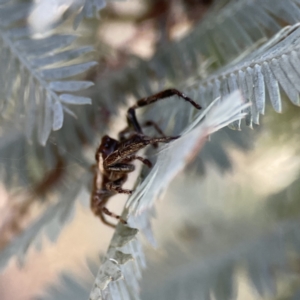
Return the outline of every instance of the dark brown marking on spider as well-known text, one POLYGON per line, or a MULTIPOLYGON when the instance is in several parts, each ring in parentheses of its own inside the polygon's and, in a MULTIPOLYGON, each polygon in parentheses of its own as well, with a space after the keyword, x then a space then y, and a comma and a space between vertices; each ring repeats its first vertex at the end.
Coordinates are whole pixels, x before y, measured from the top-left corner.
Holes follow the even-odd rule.
POLYGON ((160 143, 167 143, 180 137, 179 136, 167 137, 155 122, 151 121, 145 122, 142 127, 146 127, 153 126, 156 131, 162 136, 160 137, 149 137, 143 134, 141 127, 136 117, 135 110, 136 108, 145 106, 166 98, 176 95, 182 98, 198 109, 202 108, 191 99, 176 89, 169 89, 154 95, 138 100, 136 104, 128 109, 127 116, 128 127, 121 131, 118 136, 120 140, 116 140, 106 135, 102 138, 101 143, 96 152, 95 157, 97 165, 94 167, 95 171, 93 190, 91 197, 91 210, 101 219, 103 223, 111 227, 115 227, 115 225, 107 221, 104 214, 119 220, 124 224, 128 223, 119 216, 111 212, 106 208, 106 204, 113 195, 120 193, 131 195, 133 191, 127 189, 123 189, 122 186, 126 181, 129 173, 134 171, 135 168, 132 162, 138 160, 150 168, 152 167, 152 163, 146 158, 136 155, 137 152, 149 145, 157 146, 160 143))

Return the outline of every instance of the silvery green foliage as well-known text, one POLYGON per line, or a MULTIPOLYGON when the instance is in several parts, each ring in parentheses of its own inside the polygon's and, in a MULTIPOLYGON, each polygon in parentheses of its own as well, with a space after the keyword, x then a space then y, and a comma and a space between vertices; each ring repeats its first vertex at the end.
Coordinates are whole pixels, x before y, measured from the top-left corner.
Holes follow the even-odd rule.
POLYGON ((83 280, 88 282, 83 282, 82 278, 80 279, 68 274, 62 274, 59 279, 59 287, 54 285, 47 288, 45 292, 46 296, 37 296, 34 300, 44 300, 53 299, 60 300, 58 299, 65 300, 86 299, 88 296, 88 291, 93 280, 83 280))
POLYGON ((78 27, 83 18, 92 18, 96 17, 99 18, 99 12, 106 6, 107 0, 54 0, 50 1, 46 0, 42 0, 40 1, 35 1, 31 8, 31 12, 29 17, 29 21, 31 28, 34 32, 38 32, 42 33, 54 27, 58 24, 62 22, 74 14, 76 15, 74 22, 74 28, 78 27))
MULTIPOLYGON (((218 96, 225 96, 237 88, 241 89, 246 99, 255 103, 249 112, 246 122, 249 126, 259 123, 259 115, 264 113, 266 99, 270 99, 275 111, 280 112, 282 107, 279 86, 281 86, 293 103, 297 105, 297 71, 294 70, 294 66, 297 62, 298 40, 288 47, 288 43, 292 41, 289 37, 298 26, 296 23, 300 14, 300 7, 295 0, 287 0, 284 5, 278 0, 250 1, 243 0, 230 3, 221 10, 216 10, 206 16, 204 20, 184 38, 178 42, 174 42, 158 50, 149 62, 136 59, 132 66, 117 73, 110 83, 119 90, 107 90, 107 95, 111 94, 114 99, 123 99, 123 94, 132 93, 137 99, 156 92, 170 85, 178 87, 194 97, 205 107, 218 96), (282 23, 296 24, 289 27, 282 29, 282 23), (282 63, 278 66, 280 73, 275 70, 277 60, 282 63), (253 12, 253 18, 249 17, 249 12, 253 12), (280 52, 275 53, 277 48, 281 48, 280 52), (210 66, 204 69, 205 64, 210 66), (289 54, 293 49, 294 53, 289 54), (286 80, 286 76, 291 77, 286 80)), ((241 123, 237 122, 231 126, 238 129, 241 123)), ((152 108, 147 116, 152 115, 157 108, 152 108)), ((161 127, 168 126, 164 123, 161 127)))
POLYGON ((199 87, 204 99, 208 99, 217 96, 225 96, 229 93, 237 88, 241 90, 245 98, 254 103, 253 104, 246 121, 251 127, 252 123, 259 124, 259 116, 265 113, 266 98, 269 98, 275 111, 282 112, 282 101, 279 86, 282 88, 292 103, 299 106, 299 75, 296 68, 299 59, 300 37, 299 23, 293 26, 285 28, 266 44, 238 63, 224 68, 202 81, 199 87))
MULTIPOLYGON (((217 99, 208 107, 191 118, 190 123, 180 134, 180 138, 161 148, 157 161, 146 178, 135 190, 133 194, 128 200, 124 211, 123 218, 129 218, 129 225, 138 228, 145 234, 147 239, 153 243, 153 238, 150 221, 151 213, 154 203, 162 194, 167 188, 172 179, 183 169, 187 161, 192 158, 189 156, 202 146, 207 136, 236 120, 240 120, 246 114, 241 112, 249 107, 249 104, 243 103, 241 95, 238 91, 223 100, 217 99)), ((112 239, 104 261, 100 266, 92 291, 90 295, 90 300, 94 300, 109 299, 113 300, 122 299, 139 299, 138 293, 139 289, 138 281, 141 277, 141 271, 145 266, 145 261, 140 242, 136 240, 131 243, 128 242, 133 239, 137 233, 136 229, 119 224, 112 239), (130 259, 134 259, 135 267, 126 263, 130 259), (126 248, 122 249, 125 244, 126 248)))
POLYGON ((288 0, 284 2, 276 0, 264 0, 260 1, 254 0, 241 0, 237 1, 232 1, 221 10, 217 9, 207 14, 202 22, 194 29, 192 33, 178 43, 182 46, 195 44, 197 41, 196 49, 190 50, 191 53, 200 54, 206 58, 212 56, 218 66, 222 65, 231 61, 252 51, 254 46, 261 45, 271 36, 279 31, 282 27, 281 23, 277 20, 281 20, 288 24, 294 24, 299 21, 300 13, 299 2, 296 0, 288 0))
POLYGON ((99 18, 99 11, 103 9, 109 1, 126 1, 124 0, 77 0, 73 0, 73 2, 80 2, 83 4, 80 8, 76 17, 74 21, 74 28, 77 28, 79 24, 83 18, 92 18, 96 17, 99 18))
POLYGON ((143 300, 158 299, 168 299, 181 300, 183 295, 189 295, 189 299, 195 299, 208 300, 212 299, 223 300, 235 299, 236 292, 235 287, 235 279, 238 269, 243 265, 247 271, 247 276, 250 283, 262 298, 267 296, 271 300, 276 294, 276 278, 282 271, 287 274, 294 272, 288 267, 287 257, 291 248, 295 251, 299 251, 299 235, 300 223, 297 221, 281 222, 270 232, 257 238, 251 239, 232 246, 230 251, 217 255, 213 255, 202 260, 195 260, 189 264, 174 270, 175 275, 167 280, 163 284, 142 297, 143 300))
POLYGON ((115 234, 113 237, 105 258, 100 267, 95 280, 89 299, 93 300, 104 299, 134 299, 139 291, 139 284, 138 282, 142 275, 142 271, 145 267, 145 259, 140 242, 136 237, 138 230, 130 227, 119 225, 115 234))
MULTIPOLYGON (((99 264, 99 260, 88 260, 89 271, 96 279, 94 283, 92 292, 90 294, 90 299, 98 299, 102 297, 105 299, 138 299, 139 289, 139 282, 142 276, 142 272, 146 265, 145 256, 143 252, 139 234, 137 229, 126 227, 119 223, 116 232, 112 239, 110 246, 104 258, 102 259, 100 268, 97 272, 96 268, 99 264)), ((62 282, 59 283, 65 287, 62 289, 53 285, 46 289, 45 296, 40 296, 34 299, 40 300, 53 299, 61 300, 64 299, 88 299, 91 285, 92 286, 94 279, 85 277, 84 284, 80 279, 64 274, 62 276, 62 282)), ((139 217, 133 218, 130 221, 132 226, 138 226, 141 231, 151 229, 144 221, 150 219, 151 210, 139 217), (146 225, 147 229, 143 227, 146 225)), ((146 238, 150 238, 149 243, 153 242, 151 235, 146 234, 146 238)))
POLYGON ((8 124, 11 126, 3 126, 3 131, 6 133, 1 136, 0 143, 0 164, 1 162, 0 175, 2 181, 8 189, 17 187, 17 188, 30 186, 30 190, 34 190, 34 186, 42 180, 48 172, 55 169, 57 164, 58 160, 63 158, 64 165, 61 171, 68 181, 74 179, 69 177, 71 174, 67 171, 76 168, 80 168, 86 170, 90 167, 90 163, 84 158, 78 148, 75 148, 72 152, 68 152, 64 146, 56 145, 60 142, 60 138, 51 139, 47 147, 37 146, 33 144, 29 144, 25 135, 19 130, 13 129, 13 124, 8 124))
MULTIPOLYGON (((291 250, 298 252, 300 248, 299 221, 282 221, 265 233, 254 237, 244 233, 243 238, 239 237, 237 243, 233 243, 228 251, 221 251, 217 254, 207 253, 203 259, 199 259, 194 250, 194 259, 187 264, 176 266, 175 261, 180 261, 183 255, 178 248, 178 244, 165 246, 173 254, 163 262, 159 261, 158 265, 154 271, 161 283, 150 289, 146 293, 142 291, 142 300, 155 299, 182 299, 188 295, 190 299, 210 300, 212 294, 217 300, 234 299, 236 294, 235 285, 236 274, 242 265, 247 271, 247 279, 262 297, 267 296, 271 300, 276 294, 276 277, 282 272, 287 276, 292 273, 287 263, 287 258, 291 250), (172 268, 172 276, 167 278, 163 275, 157 275, 169 264, 172 268)), ((48 296, 40 299, 55 300, 69 299, 80 300, 74 292, 80 289, 86 300, 88 296, 88 284, 83 288, 81 279, 76 279, 63 280, 63 289, 57 286, 51 286, 48 290, 48 296)), ((108 299, 127 299, 139 299, 137 295, 128 297, 124 281, 111 282, 107 289, 110 293, 108 299), (124 292, 121 297, 120 292, 124 292)), ((130 282, 144 264, 138 261, 138 269, 134 268, 124 279, 130 282)), ((131 219, 131 225, 138 225, 140 221, 131 219)), ((99 262, 93 261, 89 264, 94 268, 99 262)), ((270 205, 274 204, 275 195, 270 198, 270 205)), ((296 290, 293 300, 297 299, 298 291, 296 290)), ((229 226, 229 231, 239 232, 229 226)), ((289 193, 289 187, 282 193, 289 193)), ((140 216, 145 222, 145 214, 140 216)), ((299 180, 293 184, 298 186, 299 180)), ((137 250, 130 249, 134 254, 137 250)), ((286 200, 281 198, 281 204, 286 200)))
POLYGON ((88 18, 99 17, 98 12, 106 6, 106 0, 81 0, 81 1, 83 4, 82 10, 79 12, 74 22, 74 27, 76 28, 84 17, 88 18))
POLYGON ((228 125, 232 122, 241 119, 247 114, 242 112, 248 108, 250 104, 243 104, 241 94, 236 91, 222 101, 218 98, 208 106, 205 110, 201 111, 189 121, 189 125, 180 133, 180 138, 165 146, 161 147, 156 163, 152 168, 146 178, 141 185, 136 188, 133 194, 129 199, 126 206, 130 214, 137 215, 153 206, 156 200, 159 199, 172 180, 185 166, 188 162, 192 160, 191 153, 197 153, 202 147, 207 137, 213 133, 228 125))
MULTIPOLYGON (((5 266, 10 258, 17 255, 22 260, 32 242, 40 247, 39 242, 43 233, 54 241, 62 229, 65 222, 70 219, 68 215, 74 208, 74 203, 77 193, 85 182, 79 176, 84 169, 86 175, 90 175, 90 164, 83 159, 82 142, 79 137, 79 133, 84 133, 85 140, 91 142, 95 134, 87 114, 73 106, 71 111, 68 105, 91 103, 89 98, 71 94, 92 86, 92 82, 74 80, 83 72, 95 64, 95 62, 82 62, 80 57, 93 51, 93 47, 85 47, 71 46, 77 37, 73 34, 67 35, 55 34, 39 39, 32 39, 30 27, 18 27, 25 20, 30 10, 30 3, 20 3, 16 1, 0 1, 0 38, 1 50, 0 54, 1 76, 1 106, 3 118, 1 124, 0 156, 1 164, 1 178, 7 187, 27 187, 31 190, 38 181, 43 179, 46 173, 54 169, 59 155, 64 160, 62 188, 56 186, 56 203, 50 207, 45 206, 45 212, 36 220, 25 231, 3 250, 1 254, 1 267, 5 266), (51 130, 57 130, 62 127, 63 119, 67 130, 61 130, 53 134, 50 142, 44 147, 37 145, 34 131, 38 131, 39 142, 45 145, 51 130), (63 118, 65 113, 80 118, 80 123, 73 118, 63 118), (77 186, 75 190, 69 186, 73 184, 77 186), (33 140, 30 144, 25 140, 33 140)), ((85 4, 88 9, 103 1, 86 1, 85 4)), ((99 120, 99 111, 89 107, 89 112, 95 113, 95 119, 99 120)), ((104 123, 100 117, 99 128, 104 123)))
MULTIPOLYGON (((234 62, 217 71, 212 70, 210 75, 186 88, 189 82, 185 81, 182 85, 188 95, 197 100, 205 107, 217 97, 225 98, 230 93, 238 88, 242 91, 244 98, 253 104, 250 109, 246 109, 248 116, 245 122, 251 126, 259 123, 259 115, 264 113, 266 96, 268 96, 275 110, 280 112, 282 107, 279 86, 283 88, 289 98, 294 104, 299 105, 298 94, 299 75, 296 69, 300 45, 298 24, 279 31, 271 40, 265 43, 255 51, 243 52, 249 45, 236 49, 230 48, 229 53, 238 53, 242 55, 234 62)), ((150 63, 155 74, 160 74, 160 79, 155 78, 160 84, 164 78, 174 82, 188 74, 195 73, 195 69, 199 63, 198 54, 201 60, 201 49, 197 54, 196 34, 197 28, 188 38, 157 53, 150 63), (189 55, 188 49, 197 55, 189 55), (186 42, 189 37, 190 44, 186 42)), ((251 280, 258 291, 263 294, 265 289, 271 291, 275 283, 271 274, 267 271, 277 260, 284 261, 285 253, 281 247, 277 248, 279 252, 265 259, 265 255, 251 258, 256 249, 249 247, 244 255, 249 257, 249 271, 251 280)), ((263 1, 261 5, 254 1, 240 1, 231 5, 236 5, 240 10, 235 11, 229 6, 225 8, 224 18, 231 21, 235 17, 227 12, 232 11, 239 16, 245 7, 260 10, 260 14, 255 15, 255 18, 270 13, 282 17, 286 22, 295 23, 299 7, 294 1, 288 1, 286 6, 276 1, 269 2, 263 1)), ((141 185, 141 190, 138 188, 128 204, 129 211, 137 213, 146 210, 153 204, 152 200, 157 198, 160 194, 160 189, 156 190, 158 183, 164 181, 159 175, 154 167, 141 185), (156 193, 153 197, 152 193, 156 193)), ((226 299, 230 299, 234 296, 231 277, 227 275, 233 274, 235 263, 222 265, 224 261, 222 260, 220 271, 213 274, 211 286, 205 292, 205 297, 207 297, 208 290, 212 289, 217 299, 223 299, 222 296, 226 295, 226 299)), ((168 113, 170 117, 166 122, 176 115, 176 123, 183 127, 190 123, 188 117, 192 115, 187 110, 182 113, 186 117, 181 121, 181 111, 177 108, 171 107, 168 113)), ((232 47, 237 36, 233 34, 223 35, 219 38, 224 40, 225 46, 232 47)), ((262 253, 268 253, 264 247, 274 249, 273 238, 269 239, 263 239, 262 253)), ((280 27, 270 15, 269 22, 264 23, 265 28, 272 27, 275 33, 280 27), (278 25, 274 27, 274 23, 278 25)), ((176 162, 167 155, 160 161, 163 156, 163 151, 158 156, 158 167, 169 161, 176 162)), ((135 68, 139 71, 133 77, 142 77, 148 72, 147 68, 135 68)), ((246 40, 252 43, 261 39, 267 40, 266 35, 262 34, 246 40)), ((148 81, 141 85, 142 90, 148 92, 154 87, 148 81)), ((284 236, 275 234, 274 243, 283 244, 284 236)), ((216 30, 226 30, 227 26, 222 23, 216 28, 210 26, 209 29, 216 30)), ((145 120, 154 115, 155 108, 146 112, 145 120)), ((294 231, 293 224, 287 224, 287 232, 294 231)), ((224 57, 220 60, 220 64, 230 58, 225 52, 224 57)), ((231 125, 235 128, 240 128, 240 122, 236 122, 231 125)), ((98 294, 92 294, 97 299, 101 299, 104 295, 98 294)), ((210 46, 209 40, 200 45, 210 46)), ((169 128, 168 124, 163 123, 163 128, 169 128)), ((257 26, 252 22, 249 26, 257 26)), ((211 32, 206 36, 212 36, 211 32)), ((213 58, 219 58, 215 54, 213 58)))
POLYGON ((93 51, 93 47, 77 47, 71 46, 77 37, 73 34, 51 34, 46 37, 38 39, 33 39, 30 34, 30 28, 17 25, 26 19, 31 4, 14 2, 0 6, 0 42, 1 52, 0 56, 1 72, 1 110, 6 119, 13 119, 18 120, 18 125, 23 127, 29 140, 32 139, 33 131, 38 127, 38 140, 44 146, 52 130, 57 131, 63 126, 64 112, 70 112, 68 105, 74 105, 91 104, 91 98, 74 95, 73 93, 90 87, 94 83, 87 81, 79 81, 74 78, 96 65, 96 61, 84 61, 80 58, 85 54, 93 51))
POLYGON ((4 269, 11 258, 16 257, 21 267, 24 264, 28 249, 32 246, 38 250, 42 250, 42 243, 43 237, 47 237, 52 242, 56 242, 57 239, 61 231, 65 224, 71 221, 75 212, 75 206, 74 204, 77 197, 87 179, 86 176, 82 169, 76 168, 74 167, 72 171, 65 177, 69 178, 60 186, 56 186, 57 194, 56 201, 44 208, 42 212, 21 234, 17 236, 1 250, 0 261, 0 270, 4 269), (74 187, 72 182, 80 182, 83 184, 78 184, 74 187), (63 198, 59 197, 63 194, 63 198))
MULTIPOLYGON (((142 299, 182 299, 183 295, 188 295, 190 299, 215 299, 211 295, 218 299, 235 299, 236 289, 236 283, 241 269, 245 270, 250 286, 254 288, 263 299, 295 299, 299 293, 297 285, 290 287, 289 294, 295 294, 295 298, 291 297, 278 297, 277 282, 282 278, 298 278, 293 269, 294 265, 290 260, 290 255, 299 256, 299 225, 299 219, 291 217, 299 214, 298 196, 299 192, 299 179, 281 191, 268 197, 263 205, 259 206, 254 218, 239 220, 234 218, 228 222, 222 220, 222 227, 215 232, 213 239, 207 239, 212 243, 224 237, 229 241, 230 247, 223 247, 219 242, 221 250, 213 246, 209 252, 204 250, 203 244, 209 244, 205 238, 196 237, 186 247, 184 252, 179 249, 177 242, 164 246, 173 253, 162 263, 157 263, 151 274, 159 274, 161 270, 171 265, 172 275, 156 278, 156 289, 149 289, 142 294, 142 299), (259 222, 260 218, 264 219, 269 216, 267 227, 261 224, 256 227, 259 222), (186 249, 190 247, 188 251, 189 257, 186 263, 180 263, 186 255, 186 249), (277 220, 274 225, 273 220, 277 220)), ((209 217, 204 222, 215 222, 209 217)), ((245 200, 244 196, 238 200, 245 200)), ((218 223, 221 220, 214 220, 218 223)), ((148 279, 152 277, 148 275, 148 279)))
MULTIPOLYGON (((256 239, 245 242, 235 247, 222 255, 201 261, 195 261, 189 265, 174 270, 174 276, 169 278, 165 283, 147 293, 142 293, 142 300, 161 299, 170 299, 179 300, 188 295, 190 299, 196 299, 205 300, 214 299, 209 295, 214 295, 217 300, 234 299, 236 294, 235 285, 235 275, 238 269, 241 265, 246 263, 246 268, 248 271, 248 279, 261 297, 267 296, 272 299, 276 294, 276 276, 272 270, 279 268, 284 272, 291 272, 286 263, 287 256, 290 244, 297 252, 299 248, 299 233, 300 226, 299 222, 288 222, 279 224, 273 231, 256 239)), ((78 300, 83 298, 87 299, 89 287, 92 283, 92 279, 87 283, 82 284, 82 279, 75 279, 64 275, 60 285, 64 287, 52 286, 47 289, 48 296, 37 298, 41 300, 58 300, 69 299, 78 300)), ((110 284, 110 295, 107 299, 122 299, 126 292, 121 297, 120 292, 125 290, 117 286, 111 287, 113 285, 122 284, 122 280, 110 284)), ((299 293, 298 289, 292 299, 298 299, 299 293)), ((136 274, 134 269, 127 277, 129 281, 133 273, 136 274)), ((125 297, 124 299, 139 299, 136 294, 136 298, 125 297)), ((173 248, 177 248, 174 244, 169 246, 173 248)), ((97 264, 94 260, 92 263, 97 264)))
MULTIPOLYGON (((259 123, 259 115, 264 114, 266 98, 270 100, 275 111, 281 112, 282 108, 281 97, 279 91, 279 85, 294 104, 299 105, 298 94, 299 89, 297 89, 299 76, 295 66, 297 66, 299 53, 298 24, 282 29, 270 40, 254 51, 249 50, 250 45, 268 40, 266 30, 277 32, 281 27, 269 13, 271 13, 287 22, 293 24, 298 20, 296 16, 300 15, 300 7, 293 1, 286 1, 284 6, 282 2, 264 0, 259 3, 255 1, 240 1, 227 6, 215 16, 209 14, 205 20, 186 37, 182 40, 157 53, 150 63, 153 68, 161 77, 159 83, 165 79, 170 80, 176 85, 181 85, 188 91, 187 85, 190 85, 192 90, 199 89, 193 94, 201 100, 201 104, 205 106, 219 96, 225 96, 236 89, 240 88, 245 98, 254 103, 245 122, 250 126, 259 123), (223 68, 215 70, 213 65, 210 70, 201 73, 201 63, 206 59, 210 59, 220 67, 225 62, 232 62, 223 68), (191 78, 191 84, 186 80, 187 74, 198 74, 198 78, 191 78), (245 17, 243 16, 253 10, 254 18, 245 17), (219 46, 222 57, 214 52, 219 46), (254 30, 258 25, 260 30, 254 30), (228 30, 228 35, 223 32, 228 30), (235 47, 238 43, 239 47, 235 47)), ((238 129, 241 123, 235 123, 233 127, 238 129)))
MULTIPOLYGON (((248 125, 259 122, 259 115, 264 113, 266 97, 270 99, 275 111, 281 111, 282 105, 280 85, 294 104, 298 105, 299 79, 298 71, 294 67, 298 64, 299 48, 299 32, 298 25, 288 27, 281 31, 282 24, 295 24, 299 18, 299 1, 293 0, 275 0, 249 1, 232 1, 223 9, 214 11, 185 38, 158 51, 149 62, 136 59, 132 65, 96 85, 96 104, 100 103, 111 112, 115 112, 117 104, 125 101, 125 95, 131 93, 137 98, 152 94, 171 84, 179 87, 205 107, 209 106, 217 96, 224 98, 233 90, 240 88, 246 100, 253 102, 246 121, 248 125), (205 62, 211 63, 211 68, 203 70, 201 66, 205 62), (279 33, 269 42, 270 34, 279 33), (222 69, 218 68, 232 62, 222 69)), ((119 249, 115 249, 114 256, 106 259, 109 268, 117 261, 109 278, 98 280, 95 284, 92 296, 105 296, 112 299, 121 299, 121 296, 131 300, 131 291, 136 291, 137 283, 141 273, 136 271, 136 267, 129 269, 131 262, 123 265, 116 260, 116 254, 119 249), (125 281, 111 281, 117 278, 120 270, 124 275, 125 281), (102 290, 108 282, 108 288, 102 290)), ((211 279, 209 289, 213 290, 218 300, 222 293, 232 294, 232 281, 229 275, 233 274, 233 268, 238 261, 228 261, 225 256, 216 267, 216 272, 206 278, 204 271, 204 280, 211 279)), ((271 290, 275 281, 267 271, 274 258, 262 256, 263 265, 260 258, 252 257, 250 261, 254 269, 249 268, 253 282, 258 291, 271 290), (257 272, 263 274, 262 278, 256 277, 257 272), (259 269, 261 264, 263 270, 259 269)), ((169 118, 163 118, 162 127, 171 132, 175 133, 188 126, 195 116, 195 112, 185 105, 183 110, 180 106, 173 105, 167 114, 169 118), (176 125, 169 122, 176 115, 176 125)), ((145 215, 139 222, 130 224, 145 232, 148 237, 152 236, 150 223, 151 215, 148 210, 154 202, 146 198, 138 198, 138 202, 131 202, 131 212, 140 212, 146 208, 145 215)), ((97 111, 92 107, 79 114, 80 126, 84 127, 84 132, 93 135, 92 126, 88 121, 96 118, 97 111)), ((257 248, 249 244, 240 259, 253 256, 257 248)), ((153 185, 154 176, 149 176, 142 183, 143 193, 153 185)), ((139 244, 133 241, 128 254, 142 256, 144 252, 135 250, 139 244)), ((68 140, 63 138, 64 130, 72 130, 72 125, 61 129, 62 134, 55 137, 65 145, 68 140)), ((145 112, 145 120, 156 116, 157 109, 153 108, 145 112)), ((282 242, 281 236, 276 234, 272 235, 278 243, 282 242)), ((282 228, 294 232, 291 226, 299 226, 295 223, 282 228)), ((237 121, 231 126, 238 129, 241 123, 237 121)), ((49 122, 50 118, 46 113, 43 122, 49 122)), ((156 160, 163 158, 164 152, 160 152, 156 160)), ((285 256, 275 254, 275 259, 281 259, 285 256)), ((139 271, 143 264, 136 260, 139 271)), ((121 236, 121 231, 116 230, 116 237, 121 236)), ((75 146, 81 146, 78 137, 75 146)), ((166 112, 163 102, 161 111, 166 112)), ((72 134, 72 139, 76 140, 76 134, 72 134)), ((296 242, 300 239, 293 235, 296 242)), ((183 146, 179 144, 178 149, 183 146)), ((71 152, 66 152, 66 156, 71 152)))

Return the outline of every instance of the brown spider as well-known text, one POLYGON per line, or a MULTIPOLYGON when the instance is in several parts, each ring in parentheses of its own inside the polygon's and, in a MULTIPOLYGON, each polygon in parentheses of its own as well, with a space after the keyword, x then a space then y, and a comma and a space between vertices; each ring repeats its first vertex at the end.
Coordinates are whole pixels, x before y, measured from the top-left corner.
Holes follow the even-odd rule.
POLYGON ((153 126, 158 133, 163 137, 156 137, 152 138, 144 135, 141 127, 136 118, 135 109, 142 107, 171 96, 176 95, 182 98, 193 105, 197 110, 202 108, 191 99, 176 89, 168 89, 154 95, 138 100, 136 104, 128 109, 127 114, 127 120, 128 126, 119 133, 119 141, 112 138, 107 135, 103 137, 100 145, 96 152, 95 157, 96 161, 93 190, 91 197, 91 209, 107 226, 116 227, 105 219, 104 214, 120 220, 124 224, 128 223, 119 216, 109 211, 105 206, 110 197, 118 193, 132 194, 132 190, 124 189, 121 187, 126 181, 129 173, 134 171, 135 167, 132 163, 135 160, 139 160, 150 168, 153 164, 147 159, 136 155, 137 152, 150 144, 156 147, 160 143, 167 143, 179 137, 180 136, 166 137, 154 121, 145 122, 144 127, 153 126))

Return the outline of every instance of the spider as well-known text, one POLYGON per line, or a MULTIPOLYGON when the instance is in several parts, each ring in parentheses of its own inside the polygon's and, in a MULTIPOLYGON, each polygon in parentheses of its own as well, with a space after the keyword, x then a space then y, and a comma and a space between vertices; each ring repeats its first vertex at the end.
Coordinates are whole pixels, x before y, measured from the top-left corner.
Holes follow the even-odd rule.
POLYGON ((148 105, 160 100, 176 95, 188 102, 196 108, 201 110, 201 107, 191 99, 176 89, 168 89, 151 96, 138 100, 136 104, 130 107, 127 112, 127 120, 128 126, 118 134, 119 141, 106 135, 102 139, 100 145, 97 150, 95 156, 96 161, 93 188, 91 199, 91 208, 95 215, 100 217, 103 223, 111 227, 116 226, 106 220, 104 214, 117 219, 124 224, 128 224, 121 217, 108 210, 105 205, 113 195, 119 193, 131 195, 133 191, 121 187, 126 181, 129 173, 134 171, 135 167, 132 162, 137 159, 150 168, 152 167, 152 163, 147 159, 135 154, 140 150, 144 148, 148 145, 158 146, 158 143, 167 143, 178 138, 180 136, 174 136, 166 137, 155 122, 151 121, 147 121, 141 126, 136 118, 135 109, 148 105), (147 127, 152 126, 162 137, 152 137, 146 136, 143 132, 142 127, 147 127))

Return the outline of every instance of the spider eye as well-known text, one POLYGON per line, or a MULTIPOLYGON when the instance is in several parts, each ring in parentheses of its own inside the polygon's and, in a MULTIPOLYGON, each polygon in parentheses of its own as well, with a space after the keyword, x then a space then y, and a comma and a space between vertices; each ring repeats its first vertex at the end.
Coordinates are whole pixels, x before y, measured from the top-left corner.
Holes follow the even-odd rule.
POLYGON ((99 150, 100 152, 106 156, 110 154, 115 150, 117 143, 117 141, 113 139, 108 136, 104 136, 102 139, 101 144, 99 150))

